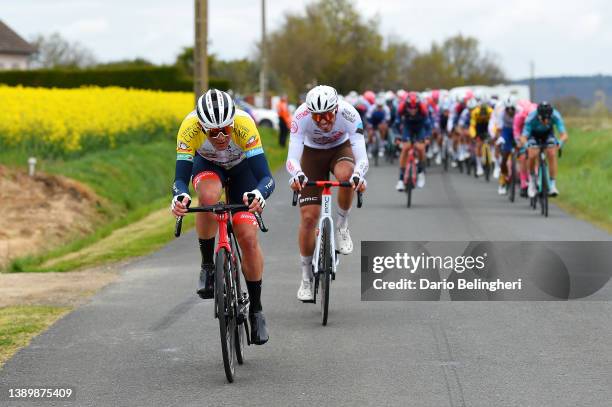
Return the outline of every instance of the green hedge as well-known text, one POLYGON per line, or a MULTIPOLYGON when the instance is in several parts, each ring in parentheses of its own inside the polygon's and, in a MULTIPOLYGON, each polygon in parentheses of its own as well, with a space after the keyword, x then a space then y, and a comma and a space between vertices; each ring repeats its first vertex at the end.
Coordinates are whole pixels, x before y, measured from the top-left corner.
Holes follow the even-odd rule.
MULTIPOLYGON (((73 69, 52 69, 19 71, 15 70, 7 71, 0 71, 0 83, 12 86, 19 85, 33 87, 75 88, 87 85, 103 86, 116 86, 128 88, 149 89, 171 91, 193 91, 193 81, 182 73, 178 68, 171 66, 166 67, 145 67, 117 69, 113 68, 85 69, 81 70, 73 69)), ((212 78, 209 81, 209 86, 224 90, 229 89, 230 85, 228 80, 212 78)))

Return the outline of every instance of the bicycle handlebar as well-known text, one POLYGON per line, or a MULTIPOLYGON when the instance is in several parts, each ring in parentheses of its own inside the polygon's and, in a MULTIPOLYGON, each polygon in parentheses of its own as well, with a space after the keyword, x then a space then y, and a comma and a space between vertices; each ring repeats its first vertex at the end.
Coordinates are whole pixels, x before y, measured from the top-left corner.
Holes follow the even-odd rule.
MULTIPOLYGON (((329 187, 337 187, 352 188, 353 184, 350 182, 345 181, 341 182, 337 181, 307 181, 304 185, 303 181, 305 177, 301 176, 299 177, 300 183, 304 186, 329 187)), ((357 191, 357 208, 361 208, 363 204, 363 194, 361 191, 357 191)), ((296 206, 298 201, 299 191, 294 191, 293 193, 292 206, 296 206)), ((355 184, 360 180, 356 177, 353 178, 353 182, 355 184)))
MULTIPOLYGON (((219 214, 229 212, 234 210, 239 211, 243 210, 248 211, 250 205, 255 198, 255 194, 247 194, 249 205, 239 204, 227 204, 219 203, 214 205, 197 207, 191 208, 187 207, 187 213, 208 212, 219 214)), ((254 215, 259 228, 263 233, 268 232, 268 230, 264 223, 260 213, 255 212, 254 215)), ((179 237, 181 233, 183 217, 177 217, 175 225, 175 237, 179 237)))

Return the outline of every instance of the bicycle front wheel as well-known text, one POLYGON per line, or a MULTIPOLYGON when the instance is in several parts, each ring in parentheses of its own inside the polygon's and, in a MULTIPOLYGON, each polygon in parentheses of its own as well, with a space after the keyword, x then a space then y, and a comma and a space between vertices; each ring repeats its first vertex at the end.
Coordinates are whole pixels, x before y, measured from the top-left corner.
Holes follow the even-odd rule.
POLYGON ((321 239, 319 258, 319 281, 321 289, 321 309, 322 325, 326 325, 328 320, 329 306, 329 299, 331 284, 331 276, 333 268, 333 257, 331 239, 331 223, 330 219, 324 219, 321 234, 321 239))
POLYGON ((542 166, 541 189, 541 213, 543 216, 548 217, 548 198, 549 188, 548 179, 549 181, 548 174, 548 169, 546 166, 542 166))
POLYGON ((215 302, 219 324, 220 337, 223 361, 226 378, 230 383, 234 381, 236 356, 236 352, 237 324, 235 310, 235 287, 232 281, 232 274, 230 256, 225 248, 221 248, 217 254, 215 265, 215 302))

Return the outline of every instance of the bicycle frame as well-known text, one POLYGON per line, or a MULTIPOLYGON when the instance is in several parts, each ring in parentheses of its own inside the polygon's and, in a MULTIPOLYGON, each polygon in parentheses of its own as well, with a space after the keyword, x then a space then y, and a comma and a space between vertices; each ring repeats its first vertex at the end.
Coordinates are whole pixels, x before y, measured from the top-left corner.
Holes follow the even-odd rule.
MULTIPOLYGON (((322 204, 321 213, 318 224, 319 234, 322 229, 324 219, 329 219, 331 224, 330 237, 332 250, 331 251, 333 257, 332 266, 332 272, 335 276, 337 269, 338 257, 335 248, 335 231, 332 213, 332 197, 331 186, 340 186, 340 182, 320 181, 316 181, 316 186, 323 187, 322 198, 322 204)), ((321 239, 316 239, 316 244, 313 259, 313 268, 315 275, 318 274, 319 257, 320 251, 321 239)))
POLYGON ((417 165, 418 161, 416 157, 415 148, 415 143, 411 142, 410 146, 407 152, 408 156, 404 174, 404 184, 407 184, 409 173, 410 173, 409 168, 413 169, 412 170, 411 174, 412 180, 412 187, 414 188, 416 187, 417 169, 417 165))

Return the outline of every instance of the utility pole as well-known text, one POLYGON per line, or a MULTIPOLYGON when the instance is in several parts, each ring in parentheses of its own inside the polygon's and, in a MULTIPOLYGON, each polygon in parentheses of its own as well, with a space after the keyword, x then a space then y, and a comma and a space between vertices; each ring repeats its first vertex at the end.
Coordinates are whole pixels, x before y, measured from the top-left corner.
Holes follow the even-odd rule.
POLYGON ((530 95, 530 99, 531 101, 535 101, 535 65, 533 60, 531 60, 530 63, 530 78, 529 85, 530 95))
POLYGON ((267 62, 266 47, 266 27, 265 4, 265 0, 261 0, 261 13, 262 23, 261 46, 261 59, 260 82, 260 92, 262 103, 262 107, 267 107, 266 94, 267 62))
POLYGON ((195 32, 194 55, 194 92, 196 101, 199 96, 206 90, 208 89, 208 75, 207 52, 207 0, 195 0, 195 32))

